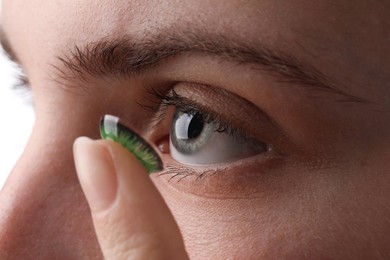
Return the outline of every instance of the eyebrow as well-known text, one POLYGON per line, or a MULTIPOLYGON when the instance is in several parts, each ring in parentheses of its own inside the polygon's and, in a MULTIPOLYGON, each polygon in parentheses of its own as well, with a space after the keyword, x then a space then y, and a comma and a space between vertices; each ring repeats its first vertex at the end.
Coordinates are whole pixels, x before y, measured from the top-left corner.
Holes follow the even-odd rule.
POLYGON ((15 63, 19 65, 20 65, 20 63, 15 53, 12 48, 10 43, 7 37, 6 36, 5 31, 4 31, 2 26, 0 24, 0 46, 3 48, 4 52, 9 59, 15 63))
MULTIPOLYGON (((343 86, 309 64, 301 62, 293 56, 281 51, 268 48, 259 44, 239 42, 237 39, 218 34, 210 34, 197 30, 186 30, 182 31, 176 30, 165 31, 161 30, 159 34, 147 35, 141 41, 125 37, 117 39, 104 39, 81 46, 75 45, 63 55, 56 57, 61 65, 52 65, 59 73, 59 78, 71 82, 78 79, 86 80, 86 74, 95 77, 113 76, 125 78, 156 66, 163 60, 183 54, 203 54, 242 64, 249 64, 256 65, 259 70, 265 71, 276 76, 278 82, 296 84, 322 91, 337 94, 344 98, 339 100, 345 102, 368 103, 372 102, 343 91, 343 86)), ((12 61, 19 63, 16 55, 0 25, 0 42, 7 55, 12 61)))

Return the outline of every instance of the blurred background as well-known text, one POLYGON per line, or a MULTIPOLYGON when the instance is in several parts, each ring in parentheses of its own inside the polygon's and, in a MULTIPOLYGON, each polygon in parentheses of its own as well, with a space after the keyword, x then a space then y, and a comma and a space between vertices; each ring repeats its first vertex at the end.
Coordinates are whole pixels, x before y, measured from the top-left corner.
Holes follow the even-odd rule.
POLYGON ((18 68, 7 59, 3 51, 0 46, 0 121, 1 119, 0 128, 0 191, 10 171, 23 151, 31 132, 34 120, 34 112, 31 93, 25 88, 19 87, 15 87, 18 83, 17 77, 18 79, 19 72, 18 68))

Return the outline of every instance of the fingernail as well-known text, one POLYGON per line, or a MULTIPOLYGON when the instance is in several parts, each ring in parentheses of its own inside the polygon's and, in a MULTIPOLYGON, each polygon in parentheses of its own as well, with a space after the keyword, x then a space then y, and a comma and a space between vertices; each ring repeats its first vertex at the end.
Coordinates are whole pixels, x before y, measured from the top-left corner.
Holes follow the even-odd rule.
POLYGON ((106 115, 101 118, 100 124, 100 132, 102 139, 109 139, 119 143, 135 156, 142 164, 149 174, 155 172, 162 171, 163 167, 162 161, 158 154, 148 142, 135 132, 122 124, 119 118, 111 115, 106 115))
POLYGON ((101 211, 107 209, 112 204, 116 197, 117 191, 117 178, 110 153, 106 149, 105 147, 86 137, 79 137, 74 143, 73 149, 76 168, 79 180, 85 195, 92 211, 101 211))

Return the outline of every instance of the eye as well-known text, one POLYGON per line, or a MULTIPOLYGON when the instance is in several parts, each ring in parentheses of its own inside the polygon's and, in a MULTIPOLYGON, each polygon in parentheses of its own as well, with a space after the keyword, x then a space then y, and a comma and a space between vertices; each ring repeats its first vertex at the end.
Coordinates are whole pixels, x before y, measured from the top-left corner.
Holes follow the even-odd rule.
POLYGON ((223 122, 221 120, 207 112, 202 112, 193 108, 183 111, 179 108, 176 108, 172 123, 170 137, 170 149, 172 158, 182 164, 197 165, 209 165, 214 164, 227 163, 246 158, 268 151, 268 146, 264 143, 248 138, 237 130, 223 122))

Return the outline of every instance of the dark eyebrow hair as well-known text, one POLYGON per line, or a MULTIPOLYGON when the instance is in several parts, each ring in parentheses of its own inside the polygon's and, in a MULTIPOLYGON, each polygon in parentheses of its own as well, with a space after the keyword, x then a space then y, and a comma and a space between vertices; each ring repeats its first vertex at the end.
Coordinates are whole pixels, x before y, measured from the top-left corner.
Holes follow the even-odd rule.
POLYGON ((313 87, 318 90, 336 93, 344 98, 340 101, 366 103, 370 101, 354 96, 343 91, 341 86, 312 66, 300 62, 292 56, 280 51, 272 50, 258 44, 251 44, 239 42, 221 35, 215 35, 197 31, 184 31, 174 33, 166 31, 152 36, 147 36, 141 41, 137 42, 128 38, 109 40, 103 39, 99 41, 90 43, 82 47, 76 46, 66 55, 58 58, 65 67, 65 71, 59 66, 55 66, 64 79, 85 78, 85 74, 97 77, 111 75, 126 77, 132 74, 151 68, 163 60, 185 53, 190 54, 203 54, 215 56, 224 60, 228 60, 243 64, 259 65, 259 69, 275 75, 279 82, 296 83, 306 87, 313 87))

